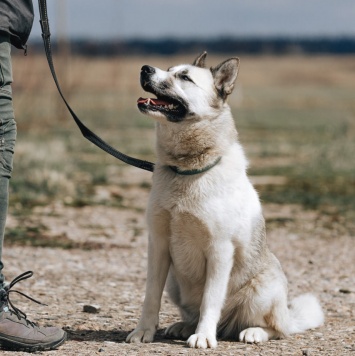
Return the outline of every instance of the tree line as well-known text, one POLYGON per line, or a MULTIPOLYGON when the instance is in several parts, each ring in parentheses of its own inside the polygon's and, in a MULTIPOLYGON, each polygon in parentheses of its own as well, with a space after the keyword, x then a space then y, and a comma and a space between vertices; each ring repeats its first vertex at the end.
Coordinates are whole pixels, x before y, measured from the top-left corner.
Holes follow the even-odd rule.
MULTIPOLYGON (((111 40, 103 40, 75 39, 66 42, 66 46, 70 46, 71 53, 89 56, 144 55, 150 54, 165 55, 173 55, 191 53, 195 54, 206 50, 210 53, 219 54, 247 54, 254 55, 271 54, 275 55, 296 54, 323 54, 346 55, 355 54, 355 38, 351 37, 329 38, 248 38, 239 39, 227 37, 222 38, 208 39, 187 39, 171 38, 149 39, 111 40)), ((30 43, 29 49, 35 51, 42 51, 43 46, 40 40, 30 43)), ((60 43, 53 41, 53 50, 56 51, 61 48, 60 43)))

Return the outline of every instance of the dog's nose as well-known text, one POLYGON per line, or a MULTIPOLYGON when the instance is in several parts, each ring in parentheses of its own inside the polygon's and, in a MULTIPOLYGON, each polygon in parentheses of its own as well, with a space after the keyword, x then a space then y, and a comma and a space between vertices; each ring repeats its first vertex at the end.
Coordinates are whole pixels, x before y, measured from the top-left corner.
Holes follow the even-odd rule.
POLYGON ((141 71, 147 74, 151 74, 155 73, 155 69, 152 67, 148 65, 144 65, 141 69, 141 71))

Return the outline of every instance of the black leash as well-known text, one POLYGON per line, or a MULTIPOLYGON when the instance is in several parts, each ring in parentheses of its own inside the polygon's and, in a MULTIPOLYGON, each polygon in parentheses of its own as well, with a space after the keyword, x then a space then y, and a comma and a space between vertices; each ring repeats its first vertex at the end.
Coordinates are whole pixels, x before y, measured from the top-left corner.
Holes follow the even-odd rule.
POLYGON ((149 171, 153 172, 154 168, 154 164, 150 162, 134 158, 126 155, 117 150, 108 144, 84 125, 71 108, 67 102, 63 94, 59 85, 54 67, 51 51, 50 32, 46 0, 38 0, 39 6, 40 18, 40 22, 42 30, 42 36, 44 44, 47 59, 54 81, 61 96, 65 104, 79 128, 83 136, 91 142, 106 152, 127 164, 149 171))

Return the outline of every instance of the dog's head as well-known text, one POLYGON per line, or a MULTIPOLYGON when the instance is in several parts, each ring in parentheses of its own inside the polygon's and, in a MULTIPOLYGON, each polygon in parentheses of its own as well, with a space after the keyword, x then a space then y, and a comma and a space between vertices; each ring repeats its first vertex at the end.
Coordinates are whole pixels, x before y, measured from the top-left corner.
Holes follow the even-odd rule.
POLYGON ((170 68, 166 71, 146 65, 142 66, 140 78, 141 85, 144 90, 155 95, 157 98, 139 98, 137 104, 140 111, 153 117, 160 120, 167 120, 171 122, 180 122, 186 119, 210 117, 212 112, 218 113, 220 109, 223 105, 228 95, 232 93, 238 72, 239 62, 239 58, 231 58, 210 69, 205 68, 205 60, 207 53, 205 52, 196 58, 192 65, 179 65, 170 68))

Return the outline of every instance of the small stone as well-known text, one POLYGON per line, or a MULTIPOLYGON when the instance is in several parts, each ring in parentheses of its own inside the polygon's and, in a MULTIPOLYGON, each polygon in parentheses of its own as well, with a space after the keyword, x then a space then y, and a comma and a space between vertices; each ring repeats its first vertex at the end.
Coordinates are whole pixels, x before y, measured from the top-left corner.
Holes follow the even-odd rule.
POLYGON ((98 305, 84 305, 83 308, 83 312, 90 313, 99 313, 101 309, 102 308, 98 305))
POLYGON ((311 355, 311 351, 309 349, 306 349, 302 350, 302 355, 305 356, 310 356, 311 355))
POLYGON ((349 294, 352 292, 350 290, 345 288, 341 288, 340 290, 339 288, 339 292, 345 294, 349 294))
POLYGON ((103 352, 106 351, 102 348, 101 348, 97 351, 99 352, 103 352))

